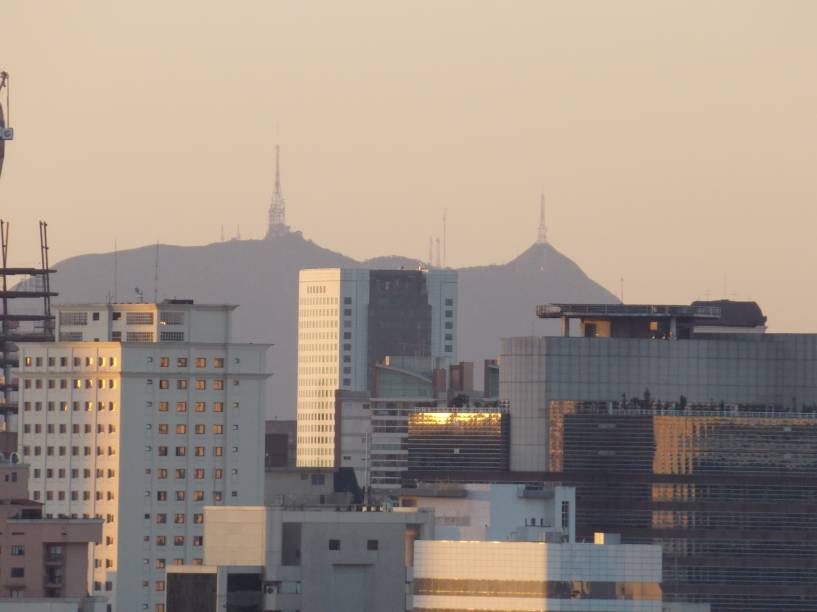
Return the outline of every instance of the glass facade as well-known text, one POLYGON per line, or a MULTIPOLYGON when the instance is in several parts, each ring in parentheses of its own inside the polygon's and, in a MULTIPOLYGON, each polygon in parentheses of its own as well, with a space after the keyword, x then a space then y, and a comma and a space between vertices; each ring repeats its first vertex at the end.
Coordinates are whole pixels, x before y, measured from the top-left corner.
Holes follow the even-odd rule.
POLYGON ((419 411, 410 413, 408 417, 408 435, 407 442, 409 471, 505 471, 509 469, 509 415, 497 408, 489 409, 470 409, 462 411, 419 411))
POLYGON ((562 483, 577 486, 576 531, 579 538, 590 539, 595 531, 621 533, 623 543, 650 543, 663 545, 663 600, 709 603, 713 612, 804 611, 817 608, 817 412, 747 404, 662 403, 645 398, 604 402, 550 401, 549 408, 549 477, 560 474, 562 483))

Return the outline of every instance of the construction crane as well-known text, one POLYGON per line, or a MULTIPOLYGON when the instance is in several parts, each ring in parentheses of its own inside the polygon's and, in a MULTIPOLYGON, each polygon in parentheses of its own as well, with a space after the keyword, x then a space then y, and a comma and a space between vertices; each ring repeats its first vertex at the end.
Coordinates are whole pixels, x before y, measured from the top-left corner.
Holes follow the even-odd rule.
POLYGON ((2 90, 6 89, 6 112, 10 118, 9 77, 8 73, 4 71, 0 71, 0 176, 2 175, 2 171, 5 147, 5 140, 13 140, 13 128, 7 127, 3 109, 2 98, 2 90))

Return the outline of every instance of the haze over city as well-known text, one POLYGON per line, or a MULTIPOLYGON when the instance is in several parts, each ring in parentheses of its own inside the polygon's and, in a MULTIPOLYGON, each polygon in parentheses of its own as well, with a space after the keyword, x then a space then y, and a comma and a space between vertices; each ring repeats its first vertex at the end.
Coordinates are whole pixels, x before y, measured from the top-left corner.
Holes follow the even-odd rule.
MULTIPOLYGON (((817 289, 803 277, 817 262, 811 245, 817 216, 814 160, 817 156, 817 80, 803 77, 817 72, 816 4, 808 2, 537 2, 355 3, 241 2, 49 3, 48 7, 14 0, 3 3, 0 57, 13 79, 11 118, 18 135, 0 183, 0 212, 20 230, 32 215, 50 221, 54 258, 121 249, 152 243, 203 244, 218 240, 222 224, 227 237, 262 238, 273 184, 274 148, 280 142, 289 223, 318 243, 359 259, 392 253, 425 259, 429 236, 440 236, 443 210, 448 214, 447 263, 454 267, 506 262, 526 247, 535 234, 540 193, 547 197, 550 241, 617 296, 624 276, 626 301, 688 302, 696 298, 737 297, 762 302, 772 331, 815 330, 811 309, 817 289)), ((36 245, 17 243, 18 257, 35 257, 36 245)))

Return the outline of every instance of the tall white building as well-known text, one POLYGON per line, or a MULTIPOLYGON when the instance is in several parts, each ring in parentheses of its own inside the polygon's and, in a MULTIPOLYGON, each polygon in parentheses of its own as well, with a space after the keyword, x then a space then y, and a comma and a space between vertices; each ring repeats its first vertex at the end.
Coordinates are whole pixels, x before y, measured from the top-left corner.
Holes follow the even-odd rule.
POLYGON ((298 448, 297 462, 299 466, 335 466, 335 394, 337 390, 365 392, 371 391, 374 366, 386 356, 431 357, 447 362, 455 362, 457 355, 457 273, 450 270, 375 270, 334 268, 301 270, 299 280, 298 372, 297 396, 298 448))
POLYGON ((242 505, 263 503, 263 444, 267 345, 230 343, 230 316, 234 306, 193 304, 189 301, 173 301, 156 304, 83 304, 57 307, 58 342, 21 345, 20 372, 19 453, 31 467, 31 497, 44 503, 43 513, 50 516, 95 517, 104 519, 102 544, 93 547, 93 593, 107 595, 114 611, 165 610, 165 566, 203 562, 204 505, 242 505))

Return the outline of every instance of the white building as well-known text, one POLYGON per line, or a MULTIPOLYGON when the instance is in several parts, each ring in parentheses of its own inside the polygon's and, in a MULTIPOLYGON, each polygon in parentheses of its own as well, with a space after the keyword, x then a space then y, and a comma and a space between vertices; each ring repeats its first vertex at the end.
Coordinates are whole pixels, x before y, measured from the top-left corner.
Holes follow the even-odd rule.
POLYGON ((263 503, 263 458, 267 345, 230 343, 230 315, 235 306, 195 305, 186 300, 153 304, 90 304, 57 307, 58 343, 21 344, 19 432, 19 453, 31 467, 30 491, 33 499, 43 502, 45 515, 104 518, 102 544, 94 547, 93 593, 109 596, 114 611, 164 610, 166 565, 203 562, 204 504, 246 505, 263 503))
POLYGON ((415 489, 403 489, 400 494, 400 506, 434 510, 435 520, 435 537, 441 540, 500 541, 514 540, 539 541, 554 543, 575 543, 575 488, 553 485, 466 483, 419 483, 415 489))
POLYGON ((657 545, 585 544, 551 544, 539 542, 459 541, 429 541, 419 540, 414 543, 414 612, 444 610, 455 612, 470 610, 501 610, 525 612, 542 612, 546 610, 624 612, 662 612, 661 567, 661 547, 657 545))
POLYGON ((449 270, 372 270, 336 268, 301 270, 299 281, 297 418, 298 422, 297 461, 299 466, 334 466, 336 462, 335 435, 335 394, 337 390, 365 392, 372 389, 372 373, 374 366, 387 356, 439 358, 456 361, 457 293, 457 274, 449 270))

